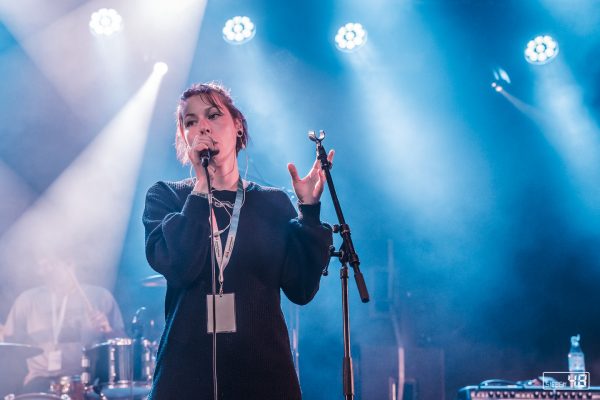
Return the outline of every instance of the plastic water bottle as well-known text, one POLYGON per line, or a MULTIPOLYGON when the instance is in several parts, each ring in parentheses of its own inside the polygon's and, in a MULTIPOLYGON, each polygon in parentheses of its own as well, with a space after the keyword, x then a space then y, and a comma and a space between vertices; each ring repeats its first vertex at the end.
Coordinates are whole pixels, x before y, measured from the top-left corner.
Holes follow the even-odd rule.
POLYGON ((584 354, 581 348, 580 343, 580 334, 571 337, 571 345, 570 350, 568 354, 568 364, 569 372, 585 372, 585 367, 584 354))

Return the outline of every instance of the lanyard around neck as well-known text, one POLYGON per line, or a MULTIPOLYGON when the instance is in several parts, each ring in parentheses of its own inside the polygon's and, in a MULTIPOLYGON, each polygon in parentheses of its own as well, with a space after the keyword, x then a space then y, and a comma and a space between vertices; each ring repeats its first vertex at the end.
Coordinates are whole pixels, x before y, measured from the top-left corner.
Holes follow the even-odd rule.
POLYGON ((214 212, 211 208, 211 216, 213 224, 213 233, 212 237, 216 260, 219 268, 219 283, 220 285, 219 294, 223 294, 224 271, 228 264, 231 256, 237 232, 244 193, 243 181, 240 177, 238 183, 235 201, 228 234, 224 250, 221 247, 220 233, 214 212))
POLYGON ((52 293, 51 299, 52 301, 52 320, 53 340, 53 344, 58 344, 58 340, 64 321, 66 311, 66 307, 68 299, 68 293, 63 298, 60 310, 57 310, 56 297, 55 293, 52 293))

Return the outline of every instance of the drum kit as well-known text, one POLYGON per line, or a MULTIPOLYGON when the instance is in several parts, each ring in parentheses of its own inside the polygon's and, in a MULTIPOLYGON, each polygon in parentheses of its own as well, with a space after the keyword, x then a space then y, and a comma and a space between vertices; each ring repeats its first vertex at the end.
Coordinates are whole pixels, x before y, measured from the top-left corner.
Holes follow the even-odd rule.
MULTIPOLYGON (((113 338, 82 349, 81 373, 77 375, 56 377, 49 385, 48 392, 15 394, 4 395, 4 400, 40 400, 44 399, 59 400, 145 400, 150 391, 156 361, 157 341, 144 338, 143 330, 137 322, 141 312, 146 309, 143 307, 137 311, 132 324, 134 338, 113 338)), ((26 365, 26 359, 40 354, 44 351, 38 347, 14 343, 0 343, 0 359, 4 365, 0 368, 0 377, 7 379, 10 372, 20 374, 19 379, 22 382, 26 369, 22 370, 17 366, 26 365), (10 360, 10 366, 3 360, 10 360)), ((141 284, 145 287, 166 287, 166 280, 160 275, 153 275, 142 280, 141 284)), ((0 389, 17 392, 15 385, 8 385, 0 379, 0 389)))

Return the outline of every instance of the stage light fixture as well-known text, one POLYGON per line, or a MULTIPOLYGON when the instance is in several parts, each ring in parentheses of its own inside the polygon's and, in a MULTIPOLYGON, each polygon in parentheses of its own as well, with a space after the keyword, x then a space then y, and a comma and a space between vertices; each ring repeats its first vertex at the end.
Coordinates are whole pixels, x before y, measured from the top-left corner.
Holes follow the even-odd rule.
POLYGON ((102 8, 92 14, 89 24, 91 32, 99 36, 109 36, 122 30, 123 22, 121 15, 119 15, 117 11, 113 9, 102 8))
POLYGON ((525 59, 531 64, 540 65, 548 63, 558 55, 559 49, 558 43, 549 35, 544 36, 540 35, 528 42, 527 46, 524 52, 525 59))
POLYGON ((493 70, 493 74, 494 80, 491 85, 492 88, 498 92, 502 92, 505 86, 511 85, 511 79, 507 72, 501 67, 498 67, 493 70))
POLYGON ((247 42, 253 38, 256 32, 254 23, 246 16, 236 16, 226 21, 222 31, 224 40, 231 44, 242 44, 247 42))
POLYGON ((153 71, 154 73, 161 76, 165 75, 168 71, 168 65, 164 62, 157 62, 154 64, 153 71))
POLYGON ((367 32, 360 23, 348 23, 343 26, 339 28, 337 33, 335 37, 336 46, 339 50, 343 51, 348 52, 354 51, 361 47, 366 43, 367 37, 367 32))

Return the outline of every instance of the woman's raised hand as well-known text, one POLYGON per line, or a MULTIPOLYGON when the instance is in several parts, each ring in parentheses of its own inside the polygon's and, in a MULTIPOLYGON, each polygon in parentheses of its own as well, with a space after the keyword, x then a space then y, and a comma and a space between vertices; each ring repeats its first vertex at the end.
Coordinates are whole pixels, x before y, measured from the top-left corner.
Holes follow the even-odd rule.
MULTIPOLYGON (((288 163, 288 170, 291 176, 294 191, 300 203, 305 204, 315 204, 319 202, 324 186, 326 180, 325 173, 322 169, 320 161, 317 158, 308 174, 303 178, 299 177, 297 169, 293 163, 288 163)), ((332 163, 335 152, 331 149, 327 157, 327 158, 330 163, 332 163)))

